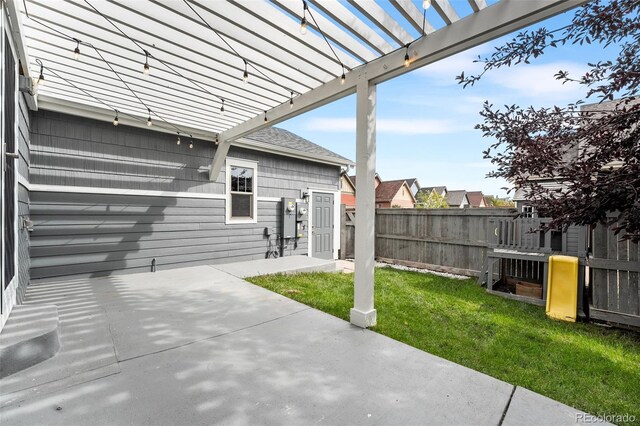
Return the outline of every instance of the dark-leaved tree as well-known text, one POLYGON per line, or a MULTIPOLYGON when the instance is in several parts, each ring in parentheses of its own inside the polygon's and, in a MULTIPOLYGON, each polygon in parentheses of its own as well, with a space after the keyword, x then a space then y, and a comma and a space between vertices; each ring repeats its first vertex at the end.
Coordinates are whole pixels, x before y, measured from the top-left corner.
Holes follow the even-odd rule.
POLYGON ((497 68, 530 62, 548 49, 573 44, 595 43, 618 48, 615 60, 594 60, 588 63, 588 71, 582 76, 573 76, 563 70, 554 76, 563 82, 577 82, 585 87, 585 97, 566 107, 524 108, 515 105, 497 108, 486 102, 481 113, 484 122, 476 126, 487 137, 496 141, 483 153, 496 167, 488 176, 505 178, 524 191, 541 214, 552 219, 549 227, 565 227, 572 224, 585 225, 614 222, 609 216, 615 215, 616 231, 622 239, 640 240, 640 58, 640 0, 595 0, 580 7, 569 25, 552 31, 545 28, 520 33, 489 56, 477 60, 485 65, 482 74, 467 76, 463 73, 456 78, 465 87, 475 84, 486 73, 497 68), (595 104, 585 106, 585 99, 594 99, 595 104))

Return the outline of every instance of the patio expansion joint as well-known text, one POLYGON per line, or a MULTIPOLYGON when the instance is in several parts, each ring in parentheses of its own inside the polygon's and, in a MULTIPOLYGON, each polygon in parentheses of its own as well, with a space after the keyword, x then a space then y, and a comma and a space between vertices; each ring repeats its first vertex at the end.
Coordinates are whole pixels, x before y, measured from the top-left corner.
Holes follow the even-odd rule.
POLYGON ((314 308, 306 307, 305 308, 291 313, 274 318, 255 324, 211 336, 205 337, 171 347, 126 358, 117 361, 118 364, 152 355, 153 355, 189 346, 197 343, 222 337, 257 327, 273 322, 304 312, 314 308))
POLYGON ((506 404, 500 419, 498 426, 501 426, 503 423, 510 406, 512 400, 515 393, 517 387, 516 385, 512 385, 513 387, 508 400, 506 404))

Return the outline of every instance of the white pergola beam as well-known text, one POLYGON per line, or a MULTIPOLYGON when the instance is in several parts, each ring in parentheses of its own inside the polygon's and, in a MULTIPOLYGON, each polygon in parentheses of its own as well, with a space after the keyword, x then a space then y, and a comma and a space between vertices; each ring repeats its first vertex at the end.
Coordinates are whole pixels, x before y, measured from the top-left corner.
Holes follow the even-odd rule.
POLYGON ((390 0, 390 2, 421 35, 423 32, 423 20, 424 22, 424 33, 429 34, 435 31, 435 29, 426 18, 423 14, 423 11, 419 10, 411 0, 390 0))
POLYGON ((356 190, 355 247, 354 306, 350 311, 350 322, 358 327, 366 328, 376 324, 376 311, 374 307, 375 234, 375 185, 376 163, 376 86, 368 81, 361 81, 357 86, 356 115, 356 190))
MULTIPOLYGON (((39 109, 49 110, 66 114, 92 119, 109 122, 113 120, 113 112, 102 107, 92 106, 72 101, 69 101, 44 95, 38 95, 39 109)), ((211 141, 215 141, 217 137, 217 133, 213 132, 206 132, 201 129, 193 128, 186 126, 180 126, 186 134, 191 134, 194 138, 211 141)), ((132 119, 122 114, 119 118, 119 124, 146 129, 149 129, 144 120, 140 121, 132 119)), ((161 123, 152 127, 152 130, 175 135, 176 131, 168 125, 161 123)))
POLYGON ((474 12, 477 12, 487 7, 486 0, 468 0, 468 2, 472 8, 474 12))
POLYGON ((448 24, 452 24, 460 19, 456 11, 451 5, 448 0, 432 0, 432 6, 444 21, 448 24))
MULTIPOLYGON (((332 22, 319 13, 313 13, 313 15, 323 33, 333 42, 362 61, 367 62, 374 59, 378 56, 370 50, 332 22)), ((298 19, 302 20, 302 3, 298 0, 270 0, 275 4, 287 11, 298 19)), ((317 29, 313 21, 309 18, 308 25, 317 29)))
POLYGON ((348 0, 348 2, 379 27, 383 31, 400 45, 404 45, 411 42, 415 39, 408 33, 404 29, 399 23, 380 6, 372 0, 348 0))
POLYGON ((345 7, 336 0, 308 0, 314 7, 322 11, 335 21, 350 31, 361 40, 370 46, 380 54, 386 54, 390 52, 394 49, 387 41, 345 7))
POLYGON ((405 49, 400 49, 355 69, 347 74, 345 83, 341 84, 338 78, 332 80, 317 88, 295 98, 293 108, 285 103, 268 111, 268 122, 264 122, 263 116, 255 117, 220 134, 222 140, 233 140, 270 126, 354 93, 359 82, 369 80, 375 83, 380 83, 486 42, 581 5, 588 0, 529 0, 527 1, 504 1, 488 7, 462 20, 458 21, 412 43, 410 51, 412 66, 406 69, 403 64, 405 49))

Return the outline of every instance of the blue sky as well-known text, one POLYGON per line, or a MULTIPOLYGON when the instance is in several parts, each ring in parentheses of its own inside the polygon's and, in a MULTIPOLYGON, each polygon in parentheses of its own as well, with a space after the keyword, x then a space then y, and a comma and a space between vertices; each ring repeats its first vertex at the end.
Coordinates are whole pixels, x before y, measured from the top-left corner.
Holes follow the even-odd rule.
MULTIPOLYGON (((450 189, 482 190, 485 194, 508 195, 501 188, 509 185, 504 181, 485 178, 493 165, 482 157, 482 152, 493 141, 483 138, 480 130, 474 130, 474 126, 482 120, 479 114, 485 99, 496 105, 512 104, 540 106, 565 105, 584 97, 584 89, 576 85, 563 85, 554 79, 553 74, 562 69, 577 75, 588 67, 585 63, 615 54, 615 46, 604 53, 601 46, 565 46, 550 50, 531 64, 502 69, 488 73, 476 86, 463 89, 454 79, 462 71, 468 74, 478 70, 479 66, 472 62, 476 57, 490 52, 508 36, 494 41, 407 74, 378 86, 377 101, 377 170, 383 180, 417 177, 422 186, 446 185, 450 189)), ((285 128, 346 157, 355 160, 355 99, 354 95, 279 124, 285 128)), ((573 15, 571 11, 534 26, 558 28, 569 23, 573 15)))

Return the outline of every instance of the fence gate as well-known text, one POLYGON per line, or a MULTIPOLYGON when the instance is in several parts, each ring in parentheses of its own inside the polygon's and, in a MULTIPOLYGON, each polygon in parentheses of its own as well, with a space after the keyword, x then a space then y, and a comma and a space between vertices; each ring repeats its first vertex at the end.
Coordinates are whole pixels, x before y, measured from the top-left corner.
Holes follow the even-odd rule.
POLYGON ((590 307, 590 317, 598 319, 636 327, 640 327, 640 287, 639 283, 640 269, 639 245, 628 240, 620 241, 621 235, 615 235, 611 229, 598 224, 594 229, 592 250, 594 255, 589 259, 591 296, 590 307))
POLYGON ((354 258, 355 236, 355 208, 347 209, 345 204, 341 204, 341 234, 340 245, 341 243, 339 259, 354 258))

